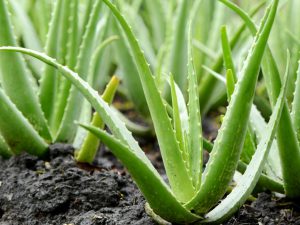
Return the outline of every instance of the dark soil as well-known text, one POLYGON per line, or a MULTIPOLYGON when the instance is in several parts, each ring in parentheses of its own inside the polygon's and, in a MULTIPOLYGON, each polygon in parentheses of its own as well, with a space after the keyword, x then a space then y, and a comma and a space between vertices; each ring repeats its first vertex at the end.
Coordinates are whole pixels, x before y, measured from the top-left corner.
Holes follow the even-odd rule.
POLYGON ((73 156, 73 149, 66 145, 53 145, 50 150, 50 155, 44 160, 38 159, 34 157, 25 155, 13 158, 7 161, 0 161, 0 225, 65 225, 123 225, 127 224, 144 225, 151 225, 156 224, 144 213, 144 200, 138 190, 127 175, 121 174, 123 171, 111 169, 104 169, 111 166, 106 159, 102 162, 103 169, 90 167, 82 165, 81 168, 74 162, 73 156))
MULTIPOLYGON (((0 225, 100 225, 152 225, 156 224, 144 211, 144 200, 140 193, 123 168, 108 151, 103 150, 94 167, 75 164, 73 157, 73 149, 67 145, 56 144, 51 147, 49 155, 42 160, 32 156, 23 155, 4 161, 0 158, 0 225)), ((300 206, 283 199, 274 198, 271 194, 262 193, 255 202, 244 205, 239 212, 224 225, 235 225, 239 224, 246 225, 256 224, 263 225, 282 225, 291 224, 300 225, 300 206)), ((163 170, 159 154, 151 152, 150 157, 161 172, 163 170)), ((144 145, 144 149, 153 148, 153 146, 144 145)))

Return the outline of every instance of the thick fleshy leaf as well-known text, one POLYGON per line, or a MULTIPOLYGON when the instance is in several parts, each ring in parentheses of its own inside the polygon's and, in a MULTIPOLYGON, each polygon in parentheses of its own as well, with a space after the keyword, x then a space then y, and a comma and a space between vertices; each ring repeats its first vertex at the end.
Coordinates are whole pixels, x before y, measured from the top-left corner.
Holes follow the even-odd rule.
MULTIPOLYGON (((57 74, 56 76, 57 71, 53 68, 46 65, 45 66, 40 82, 39 95, 39 99, 45 116, 50 123, 53 115, 56 94, 58 93, 57 88, 57 74)), ((52 56, 50 57, 58 58, 58 53, 60 30, 61 16, 63 9, 63 0, 58 0, 55 5, 54 11, 52 13, 51 21, 49 27, 49 31, 47 37, 45 49, 46 54, 52 56)))
POLYGON ((300 143, 300 62, 299 60, 299 65, 297 73, 296 87, 295 90, 293 102, 292 106, 293 106, 292 110, 292 114, 291 114, 294 126, 297 133, 298 140, 300 143))
MULTIPOLYGON (((124 85, 128 92, 128 96, 130 100, 134 103, 135 107, 143 116, 148 117, 149 115, 149 111, 145 97, 139 77, 138 71, 133 59, 132 58, 126 44, 126 39, 122 38, 113 45, 114 49, 117 53, 115 57, 122 72, 121 74, 124 85)), ((122 30, 117 23, 113 17, 112 25, 112 29, 114 29, 116 33, 121 37, 125 36, 124 35, 122 30)))
POLYGON ((189 130, 187 136, 188 147, 190 171, 194 186, 198 191, 201 184, 202 171, 203 163, 203 153, 202 134, 202 130, 200 108, 198 82, 193 59, 193 48, 192 43, 193 29, 193 23, 201 2, 200 0, 194 2, 193 6, 193 10, 191 12, 188 24, 187 33, 188 39, 187 37, 188 61, 187 67, 188 73, 188 92, 189 100, 188 104, 189 120, 189 130))
POLYGON ((182 155, 183 160, 187 163, 185 167, 189 168, 188 153, 186 144, 185 139, 185 135, 187 134, 187 130, 182 127, 186 124, 181 120, 188 117, 187 111, 183 112, 184 113, 186 113, 186 117, 181 118, 182 113, 180 111, 178 98, 177 93, 176 87, 173 76, 171 74, 170 78, 170 82, 172 103, 173 113, 172 117, 173 121, 173 125, 177 141, 178 141, 179 145, 182 155))
POLYGON ((172 43, 170 59, 170 67, 169 71, 174 75, 175 84, 176 83, 184 94, 185 95, 184 91, 187 84, 187 76, 186 78, 187 71, 186 66, 188 61, 187 50, 187 40, 188 26, 189 12, 193 5, 192 1, 180 1, 173 29, 174 29, 174 35, 172 43))
POLYGON ((46 152, 47 146, 46 142, 41 138, 37 132, 29 122, 11 101, 0 87, 0 114, 1 112, 0 121, 0 132, 5 141, 11 150, 14 154, 18 154, 25 151, 34 155, 41 156, 46 152))

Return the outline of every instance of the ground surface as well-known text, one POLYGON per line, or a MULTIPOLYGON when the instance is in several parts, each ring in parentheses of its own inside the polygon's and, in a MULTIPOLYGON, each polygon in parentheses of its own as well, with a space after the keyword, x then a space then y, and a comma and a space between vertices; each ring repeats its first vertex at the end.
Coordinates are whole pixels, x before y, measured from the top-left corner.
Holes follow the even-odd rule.
MULTIPOLYGON (((25 155, 13 158, 7 161, 0 160, 0 225, 72 225, 152 225, 156 224, 144 213, 144 200, 140 193, 123 169, 107 151, 96 163, 99 167, 88 167, 84 165, 78 165, 74 162, 71 147, 64 145, 55 145, 51 147, 51 154, 43 160, 25 155)), ((284 200, 274 199, 270 194, 264 193, 255 202, 244 205, 240 211, 224 225, 249 225, 253 224, 266 225, 282 225, 291 224, 300 225, 300 205, 284 200)), ((153 153, 149 156, 162 171, 159 154, 153 153)))
MULTIPOLYGON (((116 171, 112 170, 88 168, 82 169, 77 166, 72 157, 72 150, 67 146, 63 146, 57 145, 52 147, 50 156, 44 161, 28 156, 22 156, 5 162, 1 161, 0 172, 0 225, 61 225, 65 224, 84 225, 123 225, 127 224, 144 225, 153 225, 152 220, 144 213, 144 200, 136 188, 127 175, 123 175, 116 171)), ((104 160, 103 167, 109 166, 104 160)))

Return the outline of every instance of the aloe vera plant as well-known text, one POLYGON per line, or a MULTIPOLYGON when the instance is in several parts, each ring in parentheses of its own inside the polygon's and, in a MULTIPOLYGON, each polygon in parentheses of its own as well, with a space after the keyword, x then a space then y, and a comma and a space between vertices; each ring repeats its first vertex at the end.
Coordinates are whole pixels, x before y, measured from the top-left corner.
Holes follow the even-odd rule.
MULTIPOLYGON (((92 110, 90 104, 84 102, 78 91, 72 87, 69 81, 61 77, 55 69, 46 65, 41 72, 36 65, 44 65, 37 61, 31 61, 27 64, 22 55, 15 53, 5 53, 0 56, 1 85, 0 89, 1 103, 1 123, 0 127, 1 145, 1 155, 7 157, 14 154, 18 154, 24 151, 40 156, 44 155, 49 144, 58 141, 65 141, 71 143, 75 140, 77 147, 81 148, 84 137, 88 135, 85 131, 77 130, 74 121, 90 122, 91 118, 89 114, 92 110)), ((97 1, 91 5, 91 11, 87 13, 85 28, 81 35, 79 35, 79 1, 58 0, 53 6, 53 12, 45 45, 45 52, 71 68, 85 75, 84 79, 92 84, 95 78, 95 71, 100 55, 104 48, 118 38, 114 37, 107 38, 102 34, 106 29, 105 25, 99 32, 97 29, 102 2, 97 1), (94 63, 89 67, 90 60, 94 63), (98 49, 93 47, 99 44, 98 49)), ((25 46, 42 51, 40 39, 31 20, 22 7, 13 1, 0 0, 1 21, 0 36, 0 46, 8 45, 16 46, 17 42, 8 9, 9 4, 29 31, 21 33, 25 46)), ((107 98, 113 98, 114 94, 109 85, 107 98)), ((91 155, 91 162, 95 153, 88 152, 81 155, 91 155)), ((99 143, 95 142, 91 145, 97 149, 99 143)))
MULTIPOLYGON (((195 10, 189 19, 188 46, 188 67, 189 105, 185 105, 183 95, 171 75, 170 82, 172 101, 172 120, 171 122, 162 97, 141 48, 127 22, 114 5, 108 0, 102 0, 110 9, 122 28, 127 39, 139 76, 159 143, 170 186, 164 182, 113 109, 98 95, 82 77, 67 67, 62 65, 52 58, 44 54, 31 50, 15 47, 2 47, 0 51, 11 51, 24 53, 34 57, 46 63, 54 68, 77 88, 93 106, 104 122, 110 129, 112 134, 85 124, 80 125, 85 128, 101 139, 121 161, 125 165, 145 197, 154 213, 168 221, 177 223, 210 222, 222 221, 234 212, 246 199, 253 189, 260 176, 264 162, 273 140, 284 103, 286 87, 285 81, 265 133, 260 142, 241 181, 240 185, 218 206, 210 212, 211 208, 217 205, 222 198, 235 172, 242 150, 248 126, 248 122, 260 66, 277 10, 279 0, 274 0, 266 12, 254 41, 234 89, 224 120, 210 155, 210 159, 202 174, 202 147, 203 143, 201 127, 200 108, 198 97, 197 79, 195 72, 193 58, 191 31, 195 10), (247 186, 242 185, 247 180, 247 186)), ((195 1, 193 9, 197 9, 199 1, 195 1)), ((0 54, 10 54, 5 52, 0 54)))

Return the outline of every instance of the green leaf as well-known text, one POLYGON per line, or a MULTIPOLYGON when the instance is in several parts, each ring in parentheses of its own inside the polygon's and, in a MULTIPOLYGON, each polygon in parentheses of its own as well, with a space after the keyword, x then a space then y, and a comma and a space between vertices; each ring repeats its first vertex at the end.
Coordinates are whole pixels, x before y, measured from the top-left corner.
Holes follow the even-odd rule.
POLYGON ((189 118, 189 130, 187 135, 187 139, 189 150, 189 162, 192 180, 196 190, 199 190, 201 183, 201 179, 203 163, 203 154, 202 133, 201 118, 200 109, 198 83, 194 65, 193 56, 192 38, 193 34, 193 22, 201 1, 194 1, 193 9, 190 15, 187 33, 188 38, 187 42, 188 54, 188 65, 187 63, 188 71, 188 88, 189 100, 188 104, 189 118))
POLYGON ((148 105, 158 139, 159 144, 167 175, 172 189, 175 195, 180 201, 185 202, 192 198, 194 194, 194 190, 191 179, 189 177, 188 172, 182 159, 180 150, 174 132, 161 96, 157 88, 151 71, 143 53, 131 29, 124 18, 113 4, 108 0, 102 0, 110 9, 121 25, 127 37, 131 50, 134 59, 139 72, 139 75, 148 105))
MULTIPOLYGON (((231 51, 230 44, 228 40, 226 28, 224 25, 221 29, 221 35, 223 54, 226 72, 226 81, 227 95, 228 101, 230 101, 232 93, 233 93, 235 84, 237 81, 237 74, 236 74, 234 65, 231 51)), ((248 124, 248 129, 246 135, 243 149, 241 154, 241 158, 243 162, 249 163, 253 154, 254 154, 255 150, 255 146, 250 130, 252 129, 251 128, 248 124)))
MULTIPOLYGON (((172 99, 173 117, 173 125, 175 132, 176 138, 179 144, 179 145, 182 155, 183 160, 187 163, 186 167, 189 168, 188 153, 186 148, 185 141, 184 131, 187 132, 187 130, 183 127, 185 123, 181 120, 187 118, 187 111, 183 112, 186 113, 184 117, 182 119, 179 107, 179 101, 177 96, 178 90, 176 90, 176 88, 174 80, 173 75, 171 75, 170 78, 171 95, 172 99)), ((187 109, 185 108, 184 108, 182 109, 187 109)))
POLYGON ((231 70, 232 75, 234 79, 234 83, 236 83, 237 79, 237 77, 234 64, 230 45, 227 34, 226 27, 227 26, 222 26, 221 31, 221 37, 222 45, 223 55, 225 67, 226 71, 231 70))
POLYGON ((226 82, 227 96, 228 102, 230 102, 231 96, 232 95, 234 91, 234 87, 236 80, 231 69, 228 69, 226 72, 226 82))
POLYGON ((199 191, 196 195, 190 202, 186 204, 187 208, 195 210, 199 214, 205 213, 219 201, 225 193, 227 185, 229 184, 234 174, 241 152, 247 129, 248 121, 252 103, 261 62, 270 32, 275 18, 278 2, 278 0, 274 0, 272 7, 267 10, 257 35, 241 72, 241 75, 231 99, 220 130, 218 135, 211 155, 204 173, 203 181, 199 191))
MULTIPOLYGON (((41 109, 34 89, 33 80, 31 80, 32 76, 27 68, 25 63, 23 57, 16 53, 4 53, 0 55, 1 66, 0 67, 0 76, 1 84, 6 94, 17 107, 30 122, 42 137, 43 136, 46 140, 51 141, 52 140, 47 124, 41 109)), ((9 45, 16 46, 16 41, 13 32, 12 27, 6 5, 6 0, 0 0, 0 46, 9 45)))
POLYGON ((175 83, 177 84, 185 96, 185 91, 187 83, 187 78, 185 74, 187 74, 186 66, 188 61, 187 50, 187 41, 188 25, 187 27, 189 16, 189 12, 193 5, 190 1, 180 1, 177 12, 173 29, 173 35, 174 35, 172 43, 170 59, 170 66, 169 70, 174 76, 175 83))
POLYGON ((149 117, 149 111, 145 97, 142 87, 137 68, 130 54, 130 52, 126 44, 126 39, 122 38, 126 36, 124 36, 123 32, 119 26, 118 26, 117 22, 113 17, 112 27, 118 36, 122 37, 118 42, 113 45, 116 53, 117 51, 116 58, 117 62, 122 72, 122 80, 128 92, 128 96, 130 100, 134 103, 135 107, 139 113, 146 117, 149 117))
MULTIPOLYGON (((52 119, 55 103, 56 93, 58 92, 57 87, 58 86, 57 81, 57 71, 53 68, 46 65, 45 66, 40 82, 39 97, 40 103, 46 118, 50 124, 52 119)), ((58 58, 58 53, 60 30, 61 16, 63 9, 63 0, 58 0, 55 5, 54 11, 53 11, 50 24, 46 42, 45 51, 46 54, 52 56, 50 57, 58 58)))
POLYGON ((295 129, 297 133, 298 140, 300 143, 300 62, 299 60, 299 65, 297 73, 296 87, 295 91, 294 96, 292 107, 292 112, 291 114, 293 123, 295 127, 295 129))
POLYGON ((166 16, 165 11, 168 11, 163 7, 165 6, 162 1, 158 0, 154 0, 150 1, 144 1, 147 11, 147 15, 149 19, 150 25, 150 30, 153 42, 156 49, 159 49, 163 43, 165 38, 166 30, 166 16))
POLYGON ((11 150, 14 154, 18 154, 24 151, 34 155, 41 156, 45 153, 47 149, 47 145, 43 139, 39 135, 29 122, 11 101, 0 87, 0 111, 1 115, 0 120, 0 132, 5 141, 11 150))

